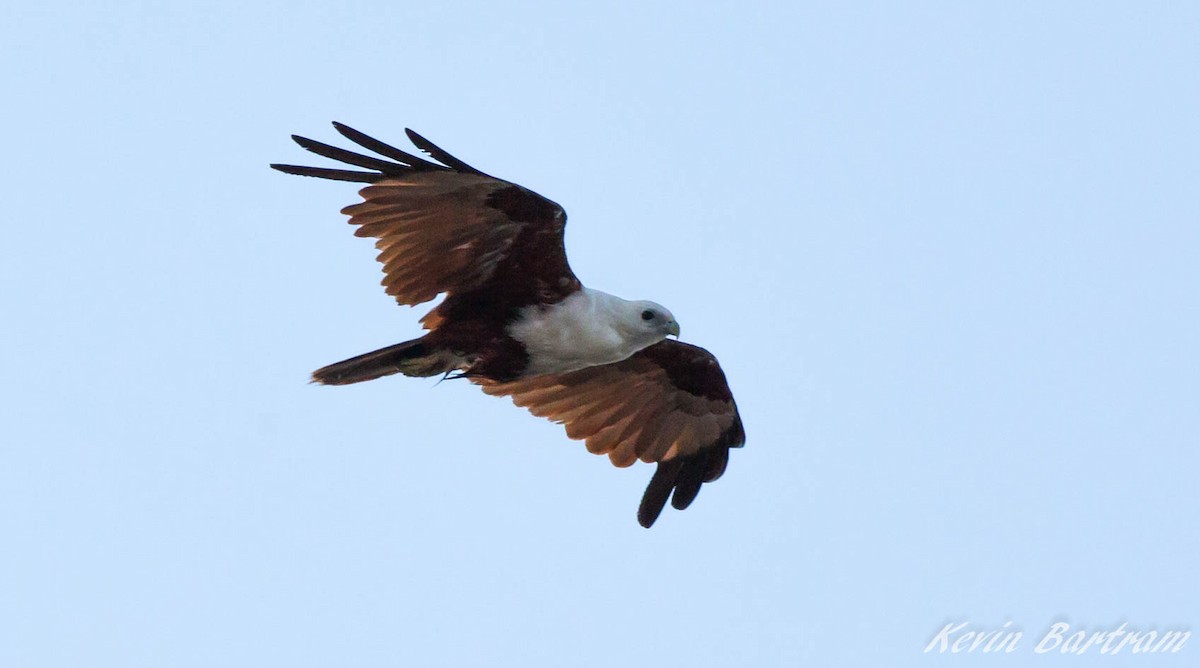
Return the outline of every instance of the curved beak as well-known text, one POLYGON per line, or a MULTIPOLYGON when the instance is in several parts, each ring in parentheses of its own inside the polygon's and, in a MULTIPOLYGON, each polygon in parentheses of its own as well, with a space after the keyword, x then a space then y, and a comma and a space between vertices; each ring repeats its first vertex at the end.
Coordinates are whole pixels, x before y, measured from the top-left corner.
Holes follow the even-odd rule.
POLYGON ((677 339, 680 335, 680 325, 675 321, 673 320, 667 323, 667 333, 670 335, 674 335, 677 339))

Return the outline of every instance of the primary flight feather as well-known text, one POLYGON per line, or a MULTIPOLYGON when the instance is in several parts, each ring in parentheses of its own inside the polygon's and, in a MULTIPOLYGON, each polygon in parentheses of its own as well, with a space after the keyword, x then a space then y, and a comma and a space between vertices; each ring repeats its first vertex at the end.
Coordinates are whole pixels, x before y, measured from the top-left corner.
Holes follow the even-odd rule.
POLYGON ((426 335, 315 370, 313 381, 331 386, 355 383, 397 373, 418 377, 454 374, 479 385, 486 394, 511 397, 518 406, 564 425, 570 438, 584 440, 590 453, 607 454, 615 466, 626 467, 639 460, 658 464, 637 511, 640 525, 651 527, 668 501, 681 511, 693 501, 703 483, 715 480, 725 471, 730 449, 743 446, 745 435, 737 408, 720 366, 709 351, 666 337, 681 333, 672 312, 651 301, 629 301, 582 285, 569 267, 562 239, 567 216, 561 206, 527 189, 479 171, 408 129, 408 138, 437 162, 405 152, 337 122, 333 125, 342 136, 383 158, 364 155, 294 135, 295 142, 315 154, 370 171, 271 164, 272 168, 291 174, 370 184, 359 191, 363 201, 343 209, 358 236, 375 238, 384 272, 383 286, 402 305, 418 305, 445 293, 445 299, 421 319, 426 335))

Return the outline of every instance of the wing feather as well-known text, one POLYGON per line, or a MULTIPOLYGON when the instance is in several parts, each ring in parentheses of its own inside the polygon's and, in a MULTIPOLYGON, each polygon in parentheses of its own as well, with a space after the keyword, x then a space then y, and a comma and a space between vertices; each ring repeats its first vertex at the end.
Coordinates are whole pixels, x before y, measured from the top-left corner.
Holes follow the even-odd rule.
POLYGON ((713 356, 701 348, 668 339, 643 350, 623 361, 559 375, 537 376, 503 383, 482 379, 474 379, 488 395, 507 396, 533 414, 565 425, 568 437, 585 440, 588 452, 608 455, 613 464, 621 468, 637 461, 656 462, 658 467, 639 505, 639 523, 651 526, 669 499, 675 508, 684 509, 693 502, 703 483, 718 479, 724 470, 730 448, 742 446, 745 438, 741 420, 724 375, 713 356))
POLYGON ((575 439, 588 439, 589 446, 605 429, 622 421, 631 415, 637 407, 654 389, 649 386, 631 388, 623 398, 614 388, 609 388, 604 399, 598 401, 580 411, 564 422, 569 437, 575 439))
POLYGON ((410 140, 416 146, 427 153, 436 160, 460 172, 477 174, 486 176, 483 173, 448 153, 411 129, 406 129, 405 131, 410 140))
POLYGON ((380 175, 370 172, 362 172, 347 170, 301 166, 275 163, 270 165, 273 169, 290 174, 342 181, 372 183, 378 179, 380 175))
POLYGON ((300 146, 315 154, 351 165, 378 171, 389 176, 402 176, 407 168, 403 165, 356 153, 297 135, 292 135, 292 139, 300 146))
MULTIPOLYGON (((502 286, 507 299, 523 305, 559 299, 579 289, 579 283, 567 264, 562 238, 566 217, 560 206, 527 189, 490 176, 460 160, 415 132, 407 131, 410 141, 438 162, 428 160, 389 145, 345 125, 334 122, 335 129, 347 139, 379 156, 365 155, 300 136, 292 136, 295 142, 313 154, 372 171, 367 172, 276 164, 271 167, 287 173, 370 184, 359 191, 362 201, 342 208, 359 237, 377 238, 378 258, 383 265, 385 291, 403 305, 414 305, 429 301, 444 293, 453 296, 492 285, 502 286), (540 286, 554 286, 558 293, 548 295, 540 286)), ((435 326, 444 319, 429 317, 425 324, 435 326)))
POLYGON ((376 153, 410 166, 417 170, 428 169, 445 170, 447 168, 403 151, 338 122, 333 122, 334 127, 339 133, 360 146, 376 153))

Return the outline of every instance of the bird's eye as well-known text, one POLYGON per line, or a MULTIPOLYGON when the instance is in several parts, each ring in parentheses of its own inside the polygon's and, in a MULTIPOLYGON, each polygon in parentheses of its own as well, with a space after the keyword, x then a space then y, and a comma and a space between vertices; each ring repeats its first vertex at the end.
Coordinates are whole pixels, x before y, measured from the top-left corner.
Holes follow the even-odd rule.
POLYGON ((644 321, 648 321, 653 319, 655 314, 652 310, 645 310, 641 313, 641 317, 644 321))

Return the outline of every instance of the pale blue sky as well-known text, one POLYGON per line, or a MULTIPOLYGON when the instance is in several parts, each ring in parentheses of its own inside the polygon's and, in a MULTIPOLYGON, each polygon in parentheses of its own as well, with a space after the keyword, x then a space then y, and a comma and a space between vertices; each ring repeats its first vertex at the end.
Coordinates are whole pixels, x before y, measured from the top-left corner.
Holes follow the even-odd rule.
POLYGON ((1200 8, 1186 3, 455 3, 35 3, 7 7, 0 33, 5 241, 0 247, 0 344, 5 372, 0 468, 0 666, 687 666, 1196 665, 1200 639, 1172 657, 1033 655, 1033 640, 1058 619, 1087 628, 1200 628, 1198 447, 1200 382, 1200 8), (354 186, 279 175, 267 163, 311 161, 287 135, 336 141, 331 119, 398 143, 408 125, 479 168, 535 189, 568 208, 567 249, 577 274, 591 286, 668 305, 689 341, 713 350, 725 368, 747 424, 748 444, 687 512, 668 510, 650 532, 636 525, 635 508, 651 468, 614 469, 548 424, 464 384, 393 378, 341 389, 306 385, 312 368, 416 335, 419 310, 400 309, 382 292, 370 242, 354 238, 337 209, 354 201, 354 186), (1009 656, 921 654, 932 635, 949 621, 1024 629, 1026 643, 1009 656))

